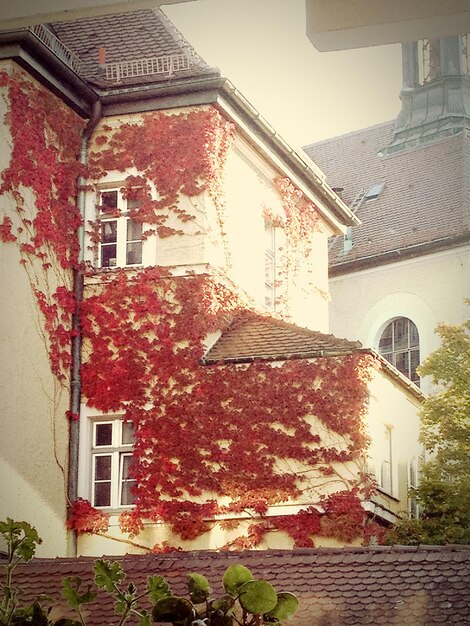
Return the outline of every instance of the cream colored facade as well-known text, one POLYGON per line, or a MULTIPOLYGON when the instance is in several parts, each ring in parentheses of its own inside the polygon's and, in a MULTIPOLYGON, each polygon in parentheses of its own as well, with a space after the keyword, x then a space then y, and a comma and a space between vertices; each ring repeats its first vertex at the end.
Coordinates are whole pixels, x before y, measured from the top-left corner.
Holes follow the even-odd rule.
MULTIPOLYGON (((336 276, 330 280, 331 297, 330 314, 331 331, 337 336, 361 341, 364 346, 376 349, 385 326, 396 317, 407 317, 415 323, 419 332, 421 361, 439 346, 439 339, 434 330, 439 323, 459 324, 468 318, 468 307, 463 300, 470 297, 470 247, 467 245, 387 265, 382 265, 347 275, 336 276)), ((430 392, 429 381, 422 380, 422 390, 430 392)))
MULTIPOLYGON (((172 268, 179 274, 187 270, 200 272, 222 271, 263 310, 265 301, 265 213, 279 217, 283 223, 286 219, 286 213, 275 183, 276 178, 288 177, 288 171, 280 173, 279 168, 257 152, 247 141, 237 134, 228 154, 223 176, 223 205, 217 208, 209 193, 205 192, 191 198, 181 194, 178 205, 195 219, 183 223, 172 213, 166 223, 172 229, 184 231, 182 236, 160 238, 156 235, 149 236, 143 243, 143 266, 157 265, 172 268)), ((293 255, 288 249, 283 227, 275 227, 276 296, 281 302, 276 305, 275 312, 288 317, 296 324, 323 332, 328 332, 328 314, 329 298, 327 256, 327 239, 335 231, 320 214, 316 231, 311 233, 309 241, 304 243, 309 255, 300 259, 295 266, 292 262, 293 255)), ((127 177, 141 174, 134 168, 129 168, 124 172, 110 171, 87 194, 85 214, 85 222, 96 220, 97 192, 121 187, 127 177)), ((139 116, 121 116, 107 119, 102 124, 115 129, 122 124, 140 122, 139 116)), ((85 258, 94 265, 100 264, 96 252, 91 251, 92 245, 88 234, 85 239, 85 258)), ((183 115, 194 109, 189 107, 169 110, 168 115, 183 115)), ((321 200, 312 195, 313 203, 321 204, 321 200)), ((158 191, 152 187, 153 198, 158 198, 158 191)), ((100 125, 95 132, 95 136, 103 133, 100 125)))
MULTIPOLYGON (((36 526, 44 542, 38 549, 38 556, 52 555, 67 555, 67 534, 65 529, 68 438, 68 424, 64 413, 69 407, 69 393, 67 388, 58 384, 51 373, 41 317, 32 291, 28 273, 20 263, 20 256, 16 244, 0 243, 0 290, 1 296, 0 315, 0 395, 2 408, 0 422, 0 519, 10 518, 29 521, 36 526)), ((5 103, 0 98, 0 172, 8 165, 11 153, 11 139, 8 128, 4 125, 5 103)), ((15 203, 11 197, 1 196, 0 201, 0 223, 7 214, 15 221, 15 203)), ((14 64, 0 61, 0 70, 10 71, 14 64)), ((26 206, 31 210, 33 199, 29 196, 26 206)))

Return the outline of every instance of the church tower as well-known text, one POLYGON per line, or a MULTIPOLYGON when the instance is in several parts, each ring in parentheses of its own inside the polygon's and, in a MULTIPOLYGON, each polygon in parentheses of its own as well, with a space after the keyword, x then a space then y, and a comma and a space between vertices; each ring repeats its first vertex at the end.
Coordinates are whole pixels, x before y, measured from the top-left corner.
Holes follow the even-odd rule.
POLYGON ((403 56, 403 88, 401 92, 402 108, 396 122, 394 137, 390 145, 383 150, 381 154, 390 154, 408 148, 423 145, 441 138, 453 136, 465 129, 470 129, 470 97, 469 50, 470 36, 466 34, 438 39, 431 39, 402 44, 403 56))

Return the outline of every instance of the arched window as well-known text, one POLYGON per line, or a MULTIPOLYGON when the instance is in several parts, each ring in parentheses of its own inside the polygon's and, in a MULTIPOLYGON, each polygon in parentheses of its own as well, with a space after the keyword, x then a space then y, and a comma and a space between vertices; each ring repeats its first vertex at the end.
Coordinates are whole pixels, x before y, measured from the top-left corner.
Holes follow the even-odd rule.
POLYGON ((419 342, 419 334, 416 326, 410 319, 403 317, 399 317, 390 322, 386 327, 382 334, 379 342, 378 351, 402 373, 418 385, 420 380, 416 370, 419 364, 420 359, 419 342))

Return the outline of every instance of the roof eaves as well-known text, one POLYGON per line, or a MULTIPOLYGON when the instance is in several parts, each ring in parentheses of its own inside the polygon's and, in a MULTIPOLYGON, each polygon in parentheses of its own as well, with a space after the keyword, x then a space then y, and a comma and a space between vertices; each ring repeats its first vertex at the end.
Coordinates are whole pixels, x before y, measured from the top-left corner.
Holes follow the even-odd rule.
POLYGON ((233 111, 249 122, 246 131, 249 139, 254 139, 249 131, 255 131, 256 135, 261 136, 268 146, 272 149, 275 154, 288 164, 292 171, 300 180, 302 190, 314 201, 310 190, 313 186, 320 196, 325 205, 326 210, 330 215, 324 214, 325 219, 342 232, 341 226, 351 226, 360 225, 360 220, 337 195, 326 182, 326 176, 308 157, 304 158, 299 152, 295 150, 282 138, 233 84, 230 80, 225 79, 221 91, 229 107, 221 100, 217 103, 229 116, 233 111))
POLYGON ((420 401, 424 401, 427 397, 422 390, 396 368, 378 352, 371 348, 361 348, 356 351, 359 352, 369 354, 378 360, 386 374, 401 385, 407 389, 407 391, 420 401))
POLYGON ((83 117, 90 117, 93 103, 97 101, 99 97, 96 91, 91 87, 46 46, 28 29, 20 29, 16 30, 0 32, 0 60, 9 59, 15 62, 70 105, 73 109, 83 117))
POLYGON ((281 355, 272 355, 264 354, 244 356, 235 356, 218 358, 204 357, 200 360, 201 365, 215 365, 234 364, 249 363, 257 361, 284 361, 296 359, 305 359, 346 356, 354 353, 357 349, 341 350, 330 350, 326 349, 309 352, 290 353, 281 355))
POLYGON ((333 277, 354 272, 381 265, 411 258, 440 251, 452 247, 456 247, 464 245, 470 241, 470 229, 464 233, 418 244, 403 248, 396 249, 369 256, 363 256, 356 259, 343 262, 330 264, 329 271, 329 276, 333 277))

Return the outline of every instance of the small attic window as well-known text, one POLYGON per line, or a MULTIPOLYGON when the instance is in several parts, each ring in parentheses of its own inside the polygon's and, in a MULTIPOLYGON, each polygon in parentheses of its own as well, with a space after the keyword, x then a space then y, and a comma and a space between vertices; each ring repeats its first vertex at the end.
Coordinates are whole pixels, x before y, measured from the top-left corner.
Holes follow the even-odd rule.
POLYGON ((383 190, 385 186, 385 182, 382 182, 371 186, 368 190, 365 195, 365 200, 368 201, 376 199, 381 193, 383 190))

